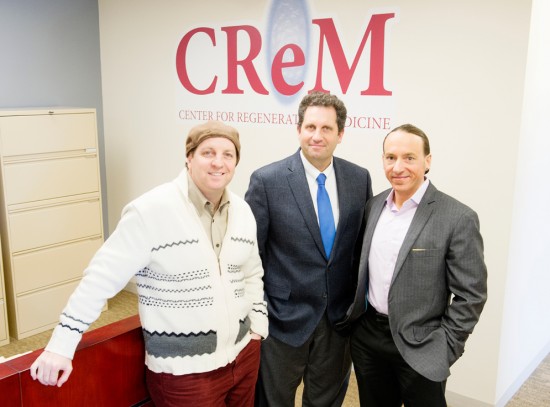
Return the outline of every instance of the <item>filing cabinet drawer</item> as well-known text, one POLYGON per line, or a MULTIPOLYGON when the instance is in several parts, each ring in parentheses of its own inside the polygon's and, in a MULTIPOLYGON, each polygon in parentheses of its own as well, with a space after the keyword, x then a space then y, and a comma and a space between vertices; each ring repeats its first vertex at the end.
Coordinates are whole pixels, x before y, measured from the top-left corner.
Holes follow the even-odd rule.
POLYGON ((17 212, 9 215, 9 226, 11 238, 11 249, 12 253, 84 238, 102 234, 101 217, 101 206, 98 198, 97 200, 77 202, 17 212))
POLYGON ((14 116, 3 117, 1 123, 1 130, 0 134, 1 140, 2 156, 9 156, 46 153, 63 151, 82 150, 93 148, 97 148, 96 137, 95 115, 90 113, 73 113, 75 114, 14 116))
POLYGON ((53 328, 59 320, 59 316, 66 304, 69 297, 80 281, 76 281, 19 297, 17 299, 17 306, 19 339, 32 335, 38 331, 42 331, 46 329, 53 328))
POLYGON ((17 295, 25 292, 60 283, 64 281, 73 280, 81 277, 84 270, 95 253, 100 247, 103 241, 100 237, 94 239, 86 240, 17 255, 13 256, 14 267, 17 271, 15 278, 15 287, 17 295), (50 272, 53 269, 55 273, 50 272))
POLYGON ((4 170, 4 186, 7 205, 29 202, 94 192, 99 192, 99 178, 96 155, 65 158, 61 159, 18 162, 5 165, 4 170))

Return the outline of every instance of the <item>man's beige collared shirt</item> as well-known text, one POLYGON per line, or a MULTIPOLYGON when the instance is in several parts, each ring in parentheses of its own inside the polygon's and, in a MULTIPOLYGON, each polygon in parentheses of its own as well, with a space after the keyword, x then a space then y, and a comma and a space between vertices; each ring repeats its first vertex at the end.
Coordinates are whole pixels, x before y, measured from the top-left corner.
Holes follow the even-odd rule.
POLYGON ((195 184, 188 173, 188 191, 189 197, 195 208, 208 237, 217 256, 219 257, 224 237, 226 232, 228 219, 228 209, 230 204, 228 190, 224 190, 219 207, 214 212, 215 203, 209 202, 195 184))

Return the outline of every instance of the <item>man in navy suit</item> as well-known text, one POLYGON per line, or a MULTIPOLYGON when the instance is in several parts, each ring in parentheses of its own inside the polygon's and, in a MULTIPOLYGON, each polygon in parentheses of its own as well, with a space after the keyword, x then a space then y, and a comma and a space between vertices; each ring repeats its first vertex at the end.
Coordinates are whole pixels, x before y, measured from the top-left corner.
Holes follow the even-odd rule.
POLYGON ((424 132, 413 125, 405 124, 391 131, 384 140, 382 157, 385 173, 392 187, 371 199, 366 206, 366 226, 360 259, 358 285, 354 306, 350 311, 350 320, 355 320, 351 340, 351 352, 358 385, 361 407, 399 407, 403 404, 409 407, 446 407, 445 386, 450 367, 464 352, 465 343, 478 321, 487 298, 487 272, 483 257, 483 243, 477 214, 470 208, 438 190, 425 176, 431 165, 430 143, 424 132))
POLYGON ((342 140, 347 112, 343 102, 333 95, 314 91, 303 98, 299 107, 297 128, 300 148, 295 154, 253 172, 245 198, 251 207, 257 221, 259 249, 264 269, 264 287, 269 313, 269 337, 262 343, 260 371, 256 395, 256 404, 260 406, 294 407, 296 390, 303 379, 303 405, 320 407, 341 405, 346 393, 351 364, 349 340, 341 323, 353 301, 358 274, 352 270, 354 247, 359 235, 366 201, 373 195, 369 171, 342 159, 333 157, 334 150, 342 140), (324 185, 330 199, 330 217, 335 231, 329 244, 321 233, 318 210, 326 204, 318 202, 318 177, 326 178, 324 185))

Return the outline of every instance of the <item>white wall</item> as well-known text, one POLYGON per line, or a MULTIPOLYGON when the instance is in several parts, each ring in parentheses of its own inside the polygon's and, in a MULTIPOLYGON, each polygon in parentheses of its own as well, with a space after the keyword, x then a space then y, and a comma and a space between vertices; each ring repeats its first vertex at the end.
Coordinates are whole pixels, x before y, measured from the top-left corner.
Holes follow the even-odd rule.
MULTIPOLYGON (((34 0, 16 1, 0 0, 0 38, 2 38, 0 71, 0 108, 26 108, 66 106, 96 108, 98 123, 98 143, 101 172, 102 193, 105 197, 105 171, 100 56, 98 3, 94 0, 54 0, 50 1, 34 0)), ((107 216, 107 201, 103 200, 103 215, 107 216)), ((108 229, 105 221, 105 234, 108 229)))
POLYGON ((431 138, 433 159, 430 177, 436 186, 466 203, 478 212, 485 245, 486 262, 489 273, 489 298, 479 323, 467 344, 464 356, 453 366, 447 387, 453 406, 473 406, 471 399, 479 401, 483 405, 493 405, 498 371, 499 346, 505 283, 507 276, 507 258, 501 253, 508 253, 513 195, 524 76, 529 15, 529 8, 524 1, 507 2, 507 7, 498 1, 470 1, 455 3, 432 1, 424 1, 420 7, 418 2, 408 2, 402 6, 402 15, 411 13, 411 18, 407 19, 408 29, 403 30, 401 63, 396 65, 401 95, 398 114, 406 121, 417 123, 431 138))
POLYGON ((548 317, 550 298, 548 291, 550 284, 550 267, 548 261, 550 214, 546 208, 550 199, 550 187, 546 175, 548 171, 546 156, 550 149, 550 138, 548 134, 548 113, 550 109, 550 78, 548 74, 550 67, 550 28, 547 21, 550 16, 550 3, 544 0, 534 0, 533 5, 528 52, 528 57, 518 160, 513 205, 510 250, 506 257, 508 261, 508 277, 503 308, 503 319, 499 360, 499 373, 496 392, 501 407, 543 358, 550 352, 550 325, 548 317))
MULTIPOLYGON (((388 85, 394 93, 394 125, 410 121, 426 131, 432 142, 433 165, 430 177, 436 186, 473 207, 480 216, 489 276, 489 299, 479 324, 467 344, 465 354, 453 368, 447 387, 453 406, 491 406, 501 399, 550 340, 550 333, 525 313, 544 304, 543 284, 526 282, 525 265, 529 264, 530 278, 537 277, 546 282, 541 247, 548 247, 548 240, 541 242, 535 259, 528 244, 535 231, 544 240, 543 229, 536 229, 544 201, 535 181, 544 182, 543 161, 532 162, 543 153, 544 142, 541 121, 530 119, 529 112, 539 95, 528 92, 523 104, 531 2, 523 0, 467 0, 460 2, 421 0, 369 1, 367 10, 365 2, 357 0, 346 2, 344 7, 328 0, 309 0, 312 17, 330 16, 341 25, 343 42, 356 44, 354 27, 364 27, 370 11, 379 7, 396 9, 398 15, 390 30, 386 70, 388 85), (511 328, 519 323, 523 329, 520 338, 511 328), (502 311, 511 297, 515 300, 511 309, 502 311), (537 347, 534 352, 524 349, 527 345, 537 347), (506 289, 511 283, 522 290, 506 289), (522 302, 525 294, 534 298, 522 302)), ((156 2, 99 0, 109 224, 113 230, 124 204, 148 189, 175 176, 183 166, 185 136, 190 124, 180 122, 174 117, 176 100, 175 53, 179 40, 184 33, 202 24, 210 26, 246 21, 262 26, 270 2, 253 0, 196 2, 170 1, 156 2)), ((242 157, 231 188, 244 195, 251 171, 261 165, 291 154, 298 147, 293 126, 246 125, 239 128, 243 144, 242 157)), ((387 187, 380 160, 383 131, 366 133, 348 131, 336 154, 370 168, 376 193, 387 187)), ((529 65, 529 74, 542 75, 529 65)))

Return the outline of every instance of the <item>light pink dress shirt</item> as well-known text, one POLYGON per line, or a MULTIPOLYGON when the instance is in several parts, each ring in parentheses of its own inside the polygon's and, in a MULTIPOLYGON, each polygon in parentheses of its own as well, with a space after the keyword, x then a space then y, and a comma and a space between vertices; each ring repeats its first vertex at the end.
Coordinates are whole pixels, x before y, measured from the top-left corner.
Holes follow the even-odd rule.
POLYGON ((412 197, 403 203, 401 209, 397 208, 394 202, 394 191, 392 190, 388 196, 384 207, 375 229, 371 244, 368 260, 369 279, 368 288, 368 301, 378 312, 388 315, 388 295, 398 255, 417 208, 429 184, 429 180, 425 179, 425 181, 412 197))

